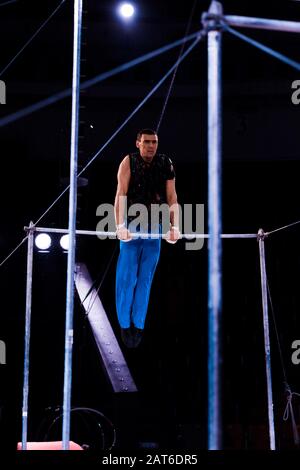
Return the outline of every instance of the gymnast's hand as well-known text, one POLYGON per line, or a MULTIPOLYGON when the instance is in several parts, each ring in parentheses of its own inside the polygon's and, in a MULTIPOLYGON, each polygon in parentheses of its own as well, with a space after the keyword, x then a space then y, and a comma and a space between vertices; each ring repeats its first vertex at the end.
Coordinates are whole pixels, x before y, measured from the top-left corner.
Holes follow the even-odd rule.
POLYGON ((127 242, 131 240, 132 238, 132 236, 128 229, 126 228, 124 222, 123 224, 117 225, 117 227, 116 234, 118 239, 124 242, 127 242))
POLYGON ((166 234, 166 238, 165 238, 168 243, 175 244, 178 240, 180 238, 180 234, 179 227, 173 226, 171 226, 171 228, 166 234))

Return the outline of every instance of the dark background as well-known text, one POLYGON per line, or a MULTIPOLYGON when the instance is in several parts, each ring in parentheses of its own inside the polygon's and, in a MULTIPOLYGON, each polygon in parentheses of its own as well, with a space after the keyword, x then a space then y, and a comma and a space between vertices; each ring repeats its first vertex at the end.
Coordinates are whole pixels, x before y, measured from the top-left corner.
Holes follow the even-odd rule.
MULTIPOLYGON (((76 297, 72 405, 96 408, 112 421, 117 431, 117 447, 140 447, 150 442, 166 448, 207 448, 207 244, 198 252, 186 251, 184 241, 175 246, 163 243, 161 257, 153 285, 143 342, 137 351, 123 350, 140 392, 135 396, 114 396, 106 380, 91 333, 76 297)), ((297 71, 226 33, 223 38, 223 159, 222 194, 224 233, 256 233, 260 227, 268 231, 299 220, 299 106, 293 105, 291 83, 300 77, 297 71)), ((224 447, 230 449, 268 449, 267 409, 258 245, 255 240, 225 240, 223 246, 223 393, 224 447)), ((66 99, 0 129, 1 147, 1 218, 0 251, 2 260, 24 236, 23 227, 38 218, 63 189, 68 172, 71 110, 71 99, 66 99)), ((59 249, 57 236, 49 253, 34 253, 32 328, 28 440, 42 440, 62 403, 66 267, 66 255, 59 249)), ((139 13, 131 25, 125 25, 115 15, 116 2, 84 0, 81 76, 84 80, 184 36, 194 1, 135 1, 139 13)), ((207 48, 204 39, 179 67, 159 133, 160 149, 174 160, 179 203, 204 203, 207 214, 207 48)), ((37 37, 0 78, 7 83, 7 104, 0 107, 2 117, 71 86, 73 17, 72 1, 66 1, 37 37)), ((81 93, 79 153, 79 169, 83 167, 176 60, 179 54, 177 49, 114 77, 81 93)), ((26 249, 25 243, 1 269, 2 305, 0 338, 7 344, 7 365, 1 367, 1 430, 4 442, 12 449, 21 438, 22 379, 25 303, 26 249)), ((300 264, 299 247, 299 230, 297 226, 275 234, 266 242, 267 271, 287 379, 292 389, 300 392, 299 367, 291 362, 291 342, 300 338, 298 281, 300 264)), ((136 132, 143 127, 156 127, 169 86, 168 80, 87 170, 88 186, 78 190, 78 227, 95 230, 97 222, 96 207, 103 202, 113 203, 116 187, 116 171, 123 156, 134 149, 136 132)), ((21 0, 0 8, 1 70, 60 2, 21 0)), ((116 241, 80 240, 78 258, 86 263, 94 280, 102 281, 100 296, 118 338, 119 334, 114 303, 114 277, 117 258, 116 241), (112 257, 111 265, 103 281, 103 274, 112 257)), ((290 421, 284 422, 282 418, 286 402, 283 374, 274 326, 270 319, 275 415, 278 448, 294 448, 290 421)), ((300 21, 300 2, 223 1, 225 13, 300 21)), ((244 30, 246 34, 299 61, 299 35, 279 32, 244 30)), ((65 195, 39 226, 67 227, 67 199, 65 195)), ((75 420, 71 436, 78 442, 97 446, 97 431, 91 436, 89 419, 75 420)), ((189 32, 198 31, 202 12, 207 11, 210 2, 196 1, 189 32)), ((61 429, 53 427, 48 439, 61 439, 61 429)), ((299 421, 299 398, 295 397, 295 418, 299 421)))

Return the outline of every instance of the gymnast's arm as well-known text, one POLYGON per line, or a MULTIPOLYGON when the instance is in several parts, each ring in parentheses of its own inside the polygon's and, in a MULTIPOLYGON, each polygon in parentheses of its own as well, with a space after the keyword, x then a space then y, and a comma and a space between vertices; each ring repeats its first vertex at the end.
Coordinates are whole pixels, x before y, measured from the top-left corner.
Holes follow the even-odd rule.
POLYGON ((174 243, 178 240, 180 236, 179 227, 179 211, 177 199, 177 195, 175 185, 175 177, 171 180, 166 180, 166 192, 167 202, 169 206, 170 212, 170 223, 171 227, 170 230, 170 234, 167 240, 174 243))
POLYGON ((125 210, 125 200, 127 196, 130 179, 130 160, 128 154, 122 161, 119 167, 117 178, 117 188, 114 207, 115 219, 117 230, 117 237, 124 241, 130 241, 131 237, 130 233, 125 226, 124 214, 125 210))

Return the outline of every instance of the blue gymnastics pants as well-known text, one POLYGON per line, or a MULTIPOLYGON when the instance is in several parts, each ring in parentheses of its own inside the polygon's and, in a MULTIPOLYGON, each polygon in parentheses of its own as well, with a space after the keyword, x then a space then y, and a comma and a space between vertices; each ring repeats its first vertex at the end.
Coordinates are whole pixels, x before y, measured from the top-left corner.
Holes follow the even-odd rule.
POLYGON ((117 265, 116 276, 116 305, 118 320, 121 328, 129 328, 131 324, 140 329, 144 329, 145 320, 147 312, 152 281, 160 255, 161 239, 140 239, 142 238, 124 242, 120 241, 120 252, 117 265))

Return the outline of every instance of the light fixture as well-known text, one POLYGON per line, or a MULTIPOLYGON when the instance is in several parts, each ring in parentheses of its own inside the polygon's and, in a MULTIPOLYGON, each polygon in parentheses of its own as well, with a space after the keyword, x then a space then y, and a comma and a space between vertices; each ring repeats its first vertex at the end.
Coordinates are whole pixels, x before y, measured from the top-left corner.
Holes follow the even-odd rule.
POLYGON ((119 15, 124 19, 127 20, 133 17, 135 10, 134 6, 130 3, 128 3, 124 2, 119 5, 118 10, 119 15))
POLYGON ((62 236, 60 240, 60 244, 63 249, 63 250, 68 251, 69 247, 69 236, 70 235, 66 234, 62 236))
POLYGON ((38 249, 44 251, 49 249, 52 243, 51 238, 48 234, 44 233, 39 233, 35 238, 35 244, 38 249))

